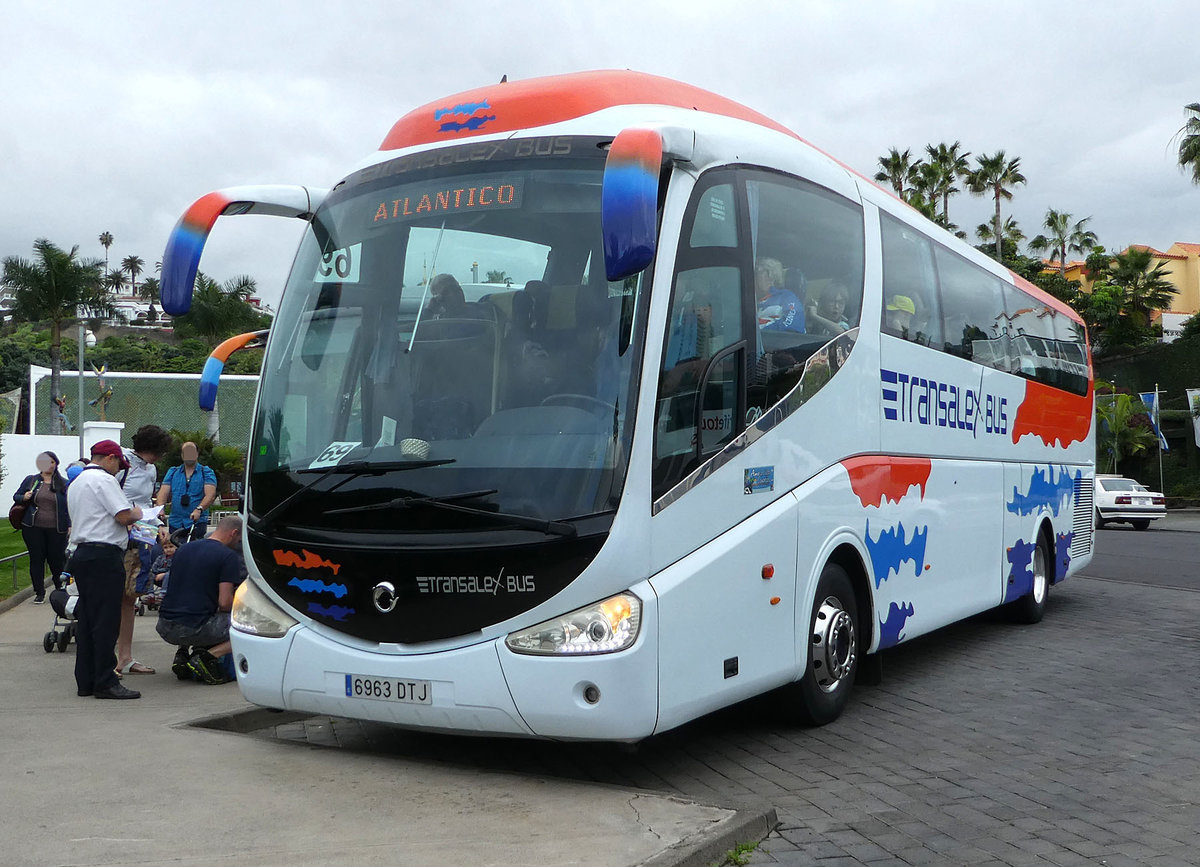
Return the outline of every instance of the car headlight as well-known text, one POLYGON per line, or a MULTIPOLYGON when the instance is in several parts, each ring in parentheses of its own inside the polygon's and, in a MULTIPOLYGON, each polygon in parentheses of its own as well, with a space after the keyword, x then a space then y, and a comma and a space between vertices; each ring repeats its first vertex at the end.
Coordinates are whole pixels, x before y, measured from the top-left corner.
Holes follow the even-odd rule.
POLYGON ((636 639, 640 628, 641 600, 631 592, 627 591, 607 599, 511 634, 506 638, 506 646, 516 653, 536 655, 582 655, 611 653, 623 650, 631 646, 636 639))
POLYGON ((241 632, 263 637, 278 638, 286 634, 288 630, 298 622, 287 614, 258 588, 251 580, 247 579, 242 582, 235 593, 231 614, 231 626, 241 632))

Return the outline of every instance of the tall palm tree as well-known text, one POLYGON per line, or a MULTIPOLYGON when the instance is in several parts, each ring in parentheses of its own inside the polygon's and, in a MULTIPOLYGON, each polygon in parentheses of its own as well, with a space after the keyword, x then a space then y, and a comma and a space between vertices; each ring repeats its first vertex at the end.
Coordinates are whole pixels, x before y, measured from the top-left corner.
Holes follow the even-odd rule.
POLYGON ((109 269, 108 257, 109 253, 109 249, 112 245, 114 241, 113 235, 109 231, 104 231, 99 236, 99 242, 104 247, 105 255, 104 272, 107 273, 109 269))
POLYGON ((1085 254, 1097 246, 1098 239, 1094 231, 1083 228, 1091 217, 1084 218, 1072 224, 1070 213, 1048 209, 1043 225, 1047 233, 1036 236, 1030 243, 1030 249, 1040 253, 1048 251, 1049 262, 1059 261, 1061 275, 1065 278, 1067 254, 1071 252, 1085 254))
POLYGON ((1166 264, 1161 261, 1155 262, 1152 249, 1143 247, 1132 247, 1114 256, 1107 275, 1108 282, 1123 289, 1125 311, 1136 326, 1141 329, 1149 329, 1151 312, 1168 308, 1177 290, 1167 277, 1166 264))
POLYGON ((1193 183, 1200 184, 1200 103, 1193 103, 1185 106, 1185 110, 1190 115, 1184 125, 1176 134, 1179 139, 1178 162, 1181 168, 1190 171, 1193 183))
POLYGON ((102 281, 102 287, 107 291, 119 295, 124 286, 126 281, 125 272, 119 269, 112 269, 105 272, 102 281))
POLYGON ((1002 258, 1001 198, 1008 200, 1012 200, 1012 187, 1025 183, 1026 179, 1020 171, 1020 157, 1008 159, 1003 149, 992 155, 980 155, 976 157, 977 166, 969 174, 968 181, 971 192, 980 195, 992 195, 995 202, 995 211, 993 223, 993 232, 996 250, 995 257, 998 261, 1002 258))
POLYGON ((137 278, 144 268, 144 259, 135 255, 129 255, 122 260, 121 269, 129 274, 129 278, 131 294, 138 295, 138 290, 137 278))
POLYGON ((874 175, 874 179, 882 183, 889 183, 899 198, 903 199, 912 181, 915 167, 911 160, 911 152, 908 148, 901 153, 893 146, 887 155, 878 159, 880 170, 874 175))
MULTIPOLYGON (((14 292, 14 316, 27 321, 48 321, 50 325, 51 385, 52 398, 61 396, 61 344, 63 324, 77 318, 80 308, 102 313, 112 311, 101 287, 101 263, 99 259, 79 260, 77 245, 67 252, 45 239, 37 239, 34 244, 34 258, 30 260, 18 257, 5 257, 0 283, 14 292)), ((66 420, 59 414, 59 433, 66 433, 66 420)))
POLYGON ((958 178, 967 179, 971 173, 968 159, 970 152, 962 151, 960 141, 955 141, 951 146, 943 142, 936 145, 926 145, 926 152, 929 158, 927 163, 938 165, 947 181, 941 192, 942 198, 941 225, 951 226, 948 215, 948 202, 950 195, 958 193, 959 189, 953 187, 953 181, 958 178))

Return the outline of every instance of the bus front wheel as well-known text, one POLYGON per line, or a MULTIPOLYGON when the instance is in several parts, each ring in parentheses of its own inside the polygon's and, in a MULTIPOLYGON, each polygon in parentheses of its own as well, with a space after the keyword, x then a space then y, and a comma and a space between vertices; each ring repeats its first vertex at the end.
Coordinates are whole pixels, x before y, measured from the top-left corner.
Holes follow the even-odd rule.
POLYGON ((814 726, 827 724, 840 716, 848 701, 858 665, 858 607, 853 586, 845 570, 835 563, 826 563, 818 585, 810 621, 807 663, 804 674, 792 687, 795 714, 801 723, 814 726))

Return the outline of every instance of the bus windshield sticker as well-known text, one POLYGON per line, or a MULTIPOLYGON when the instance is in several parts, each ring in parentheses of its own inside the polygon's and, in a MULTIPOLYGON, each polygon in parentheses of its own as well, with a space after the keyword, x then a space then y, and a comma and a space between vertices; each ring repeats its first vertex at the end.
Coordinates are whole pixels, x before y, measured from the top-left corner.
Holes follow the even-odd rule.
POLYGON ((352 442, 332 442, 317 456, 308 467, 312 469, 335 465, 355 448, 361 445, 360 441, 352 442))
POLYGON ((360 260, 362 244, 358 243, 344 248, 326 251, 317 266, 312 282, 319 283, 358 283, 360 278, 360 260))
POLYGON ((381 431, 379 439, 376 444, 376 447, 385 446, 394 446, 395 444, 397 422, 394 418, 384 415, 381 422, 381 431))
POLYGON ((774 490, 774 466, 769 466, 746 468, 744 472, 744 494, 748 495, 763 492, 769 492, 774 490))

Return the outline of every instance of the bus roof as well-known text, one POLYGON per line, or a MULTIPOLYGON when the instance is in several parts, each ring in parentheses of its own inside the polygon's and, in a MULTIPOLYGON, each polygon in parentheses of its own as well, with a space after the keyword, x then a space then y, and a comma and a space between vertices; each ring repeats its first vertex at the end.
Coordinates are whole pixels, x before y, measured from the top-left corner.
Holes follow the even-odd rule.
POLYGON ((667 78, 625 70, 602 70, 536 78, 513 82, 503 82, 452 95, 410 111, 393 126, 380 146, 380 150, 392 150, 426 143, 455 141, 470 137, 544 126, 573 119, 608 108, 624 105, 661 105, 694 109, 755 123, 798 139, 795 133, 764 115, 717 94, 667 78))

